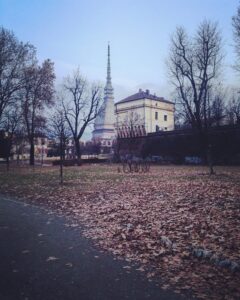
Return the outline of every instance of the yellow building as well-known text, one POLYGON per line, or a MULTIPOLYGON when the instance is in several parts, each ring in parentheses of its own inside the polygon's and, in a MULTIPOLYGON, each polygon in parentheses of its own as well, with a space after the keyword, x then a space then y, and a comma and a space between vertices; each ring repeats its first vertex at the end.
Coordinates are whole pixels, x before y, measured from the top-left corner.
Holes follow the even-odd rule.
POLYGON ((165 131, 174 130, 174 113, 175 107, 174 103, 167 100, 162 97, 150 94, 149 90, 143 91, 139 88, 139 92, 124 99, 115 104, 116 129, 118 136, 124 137, 128 136, 134 132, 134 136, 143 135, 152 132, 161 131, 165 131))

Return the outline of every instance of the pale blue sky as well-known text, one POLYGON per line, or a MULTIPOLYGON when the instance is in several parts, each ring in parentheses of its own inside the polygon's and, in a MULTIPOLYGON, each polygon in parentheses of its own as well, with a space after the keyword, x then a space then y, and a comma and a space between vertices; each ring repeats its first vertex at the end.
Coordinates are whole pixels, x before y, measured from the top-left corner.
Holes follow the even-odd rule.
POLYGON ((240 1, 236 0, 117 0, 109 0, 0 0, 0 25, 13 30, 20 40, 28 41, 37 47, 39 60, 49 58, 54 61, 58 80, 70 73, 78 66, 89 79, 104 82, 106 75, 106 60, 107 42, 110 41, 111 47, 112 79, 115 90, 115 102, 141 88, 147 88, 161 96, 170 97, 171 87, 168 82, 165 61, 167 57, 170 37, 177 25, 184 25, 191 33, 195 30, 198 24, 205 19, 210 19, 218 22, 224 37, 226 58, 225 82, 233 83, 237 81, 236 76, 230 67, 234 60, 231 19, 240 1))

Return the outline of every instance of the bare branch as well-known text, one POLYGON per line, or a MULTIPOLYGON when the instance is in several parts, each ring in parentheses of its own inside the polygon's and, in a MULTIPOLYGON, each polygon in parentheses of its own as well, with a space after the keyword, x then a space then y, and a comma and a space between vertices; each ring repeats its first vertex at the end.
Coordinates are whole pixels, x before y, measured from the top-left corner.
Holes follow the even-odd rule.
POLYGON ((93 85, 89 89, 89 84, 85 78, 80 74, 79 69, 76 70, 71 77, 65 78, 63 85, 64 96, 64 100, 62 101, 65 117, 69 126, 71 130, 73 139, 74 139, 77 157, 80 158, 81 155, 80 150, 80 144, 79 142, 86 129, 97 116, 100 112, 100 105, 102 101, 101 90, 100 85, 93 85))

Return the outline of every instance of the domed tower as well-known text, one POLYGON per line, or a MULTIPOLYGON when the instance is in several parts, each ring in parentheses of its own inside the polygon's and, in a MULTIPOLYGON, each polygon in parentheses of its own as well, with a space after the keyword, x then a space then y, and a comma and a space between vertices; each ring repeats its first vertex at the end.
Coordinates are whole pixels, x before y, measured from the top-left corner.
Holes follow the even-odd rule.
POLYGON ((113 89, 111 81, 111 77, 110 54, 110 45, 108 45, 108 54, 107 69, 107 73, 106 84, 104 90, 104 101, 100 110, 100 114, 96 117, 94 125, 94 129, 92 133, 92 139, 95 141, 99 141, 101 142, 101 146, 111 147, 113 141, 115 137, 115 129, 114 124, 115 126, 114 104, 114 100, 113 89))

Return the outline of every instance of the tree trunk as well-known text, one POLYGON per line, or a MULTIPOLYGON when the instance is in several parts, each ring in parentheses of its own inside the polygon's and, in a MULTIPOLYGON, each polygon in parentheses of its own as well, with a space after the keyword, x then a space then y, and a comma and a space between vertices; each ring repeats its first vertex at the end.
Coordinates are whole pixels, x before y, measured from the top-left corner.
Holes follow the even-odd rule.
POLYGON ((34 140, 31 140, 30 143, 30 165, 34 166, 35 161, 34 148, 34 140))
POLYGON ((18 149, 17 156, 17 165, 19 165, 20 156, 19 151, 18 149))
POLYGON ((210 175, 214 175, 215 173, 213 167, 213 159, 212 146, 210 142, 209 132, 206 132, 205 135, 205 150, 207 161, 207 162, 209 169, 209 173, 210 175))
POLYGON ((60 165, 60 184, 63 184, 63 161, 61 156, 60 165))
POLYGON ((60 184, 63 184, 63 163, 62 154, 60 157, 60 184))
POLYGON ((213 161, 212 146, 210 142, 209 131, 208 133, 207 128, 205 132, 201 132, 200 130, 200 136, 202 147, 203 154, 205 157, 206 162, 209 168, 209 173, 210 175, 214 175, 215 174, 213 166, 213 161))
POLYGON ((7 171, 9 171, 10 164, 9 161, 9 157, 8 155, 6 159, 7 165, 7 171))
POLYGON ((7 153, 6 159, 7 167, 7 171, 9 171, 10 163, 9 159, 11 150, 11 143, 9 139, 8 139, 7 143, 8 142, 7 147, 7 151, 6 155, 7 153))
POLYGON ((75 147, 77 160, 80 162, 81 160, 81 154, 80 143, 78 139, 76 139, 75 142, 75 147))
POLYGON ((208 146, 207 144, 207 160, 209 168, 210 175, 214 175, 215 173, 213 167, 212 152, 212 148, 210 143, 208 146))
POLYGON ((66 152, 65 154, 66 150, 66 144, 64 140, 63 139, 62 146, 62 158, 64 162, 66 159, 66 152))
POLYGON ((60 145, 60 184, 63 184, 63 157, 64 157, 63 142, 62 138, 61 136, 60 145))

